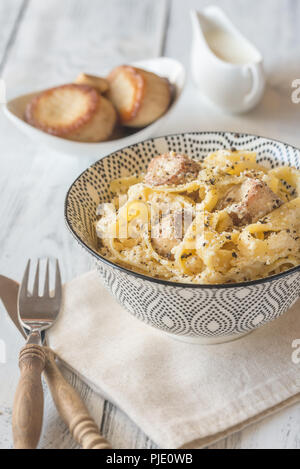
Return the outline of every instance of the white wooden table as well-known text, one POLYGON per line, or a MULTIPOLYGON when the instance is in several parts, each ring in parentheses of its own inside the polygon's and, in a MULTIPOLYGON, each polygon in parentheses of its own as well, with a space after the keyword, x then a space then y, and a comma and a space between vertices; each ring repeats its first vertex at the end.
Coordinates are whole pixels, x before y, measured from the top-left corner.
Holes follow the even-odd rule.
MULTIPOLYGON (((300 2, 296 0, 265 0, 261 2, 249 0, 221 0, 214 2, 202 0, 46 0, 0 0, 0 76, 5 79, 8 97, 71 80, 81 71, 96 72, 114 65, 153 56, 165 55, 177 58, 188 68, 191 39, 189 8, 201 8, 211 3, 218 3, 263 53, 268 77, 268 87, 263 101, 255 111, 243 116, 228 116, 212 108, 199 94, 189 79, 183 98, 173 119, 160 129, 160 134, 189 130, 227 130, 246 131, 281 139, 300 146, 299 120, 300 106, 291 102, 291 81, 300 77, 300 2)), ((65 228, 63 217, 63 204, 66 190, 78 174, 93 161, 88 155, 84 158, 58 154, 46 148, 38 147, 15 129, 0 112, 0 247, 0 272, 19 281, 27 258, 50 255, 61 258, 64 279, 68 280, 90 269, 89 260, 78 247, 65 228)), ((216 444, 214 448, 300 448, 300 404, 269 418, 216 444)), ((63 371, 68 379, 74 384, 86 401, 102 430, 115 448, 151 448, 156 447, 122 412, 95 394, 69 372, 63 371)), ((12 399, 18 373, 16 363, 18 350, 22 342, 9 323, 0 305, 0 340, 5 339, 7 346, 7 363, 0 366, 0 448, 8 448, 12 446, 10 424, 12 399)), ((57 415, 47 390, 44 429, 40 444, 41 448, 76 448, 74 443, 57 415)))

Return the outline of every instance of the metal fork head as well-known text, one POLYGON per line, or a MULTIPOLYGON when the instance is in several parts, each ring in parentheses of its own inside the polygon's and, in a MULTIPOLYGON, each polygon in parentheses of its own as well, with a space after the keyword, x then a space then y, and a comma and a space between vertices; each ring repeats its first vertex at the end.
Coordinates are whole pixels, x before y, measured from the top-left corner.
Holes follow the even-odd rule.
POLYGON ((55 287, 53 293, 50 295, 49 278, 49 259, 47 259, 46 269, 44 283, 44 289, 43 294, 39 297, 40 269, 40 260, 38 260, 35 275, 32 293, 28 292, 28 285, 31 260, 28 261, 22 282, 19 289, 18 300, 18 314, 20 323, 27 331, 31 332, 38 331, 39 333, 47 329, 53 325, 57 318, 60 310, 62 294, 61 278, 58 260, 56 260, 55 279, 55 287))

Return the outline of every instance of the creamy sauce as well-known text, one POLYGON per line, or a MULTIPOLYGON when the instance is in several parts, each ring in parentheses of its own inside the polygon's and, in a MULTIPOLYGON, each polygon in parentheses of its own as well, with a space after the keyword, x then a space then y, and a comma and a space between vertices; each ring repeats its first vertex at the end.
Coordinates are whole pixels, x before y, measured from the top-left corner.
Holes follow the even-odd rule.
POLYGON ((234 64, 244 64, 255 61, 256 57, 255 51, 250 47, 246 43, 243 39, 231 34, 227 31, 215 28, 209 29, 205 32, 205 38, 210 48, 215 55, 222 60, 234 64))

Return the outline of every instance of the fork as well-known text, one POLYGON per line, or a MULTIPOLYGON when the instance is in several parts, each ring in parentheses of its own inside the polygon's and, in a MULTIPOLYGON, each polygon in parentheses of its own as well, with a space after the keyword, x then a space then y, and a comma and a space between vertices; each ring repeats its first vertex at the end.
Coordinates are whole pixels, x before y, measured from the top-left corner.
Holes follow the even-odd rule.
POLYGON ((60 271, 58 261, 56 261, 55 284, 54 292, 50 296, 49 283, 49 259, 47 259, 43 296, 39 296, 39 281, 40 261, 38 260, 32 293, 30 294, 28 290, 28 285, 30 269, 30 260, 28 261, 22 282, 19 290, 18 299, 18 314, 19 322, 28 334, 26 345, 20 352, 19 363, 21 374, 14 400, 13 415, 13 431, 14 445, 16 449, 21 449, 25 448, 29 449, 36 448, 40 437, 43 418, 43 408, 44 402, 41 376, 46 364, 46 351, 42 344, 42 332, 51 327, 55 322, 59 313, 61 302, 62 292, 60 271))
POLYGON ((18 319, 23 328, 29 333, 26 346, 21 350, 19 361, 21 376, 15 396, 13 412, 13 425, 14 447, 18 449, 31 449, 36 448, 40 437, 43 417, 43 393, 41 375, 44 370, 47 383, 49 387, 56 407, 61 417, 69 429, 74 439, 85 449, 107 449, 111 448, 106 439, 101 435, 95 422, 89 414, 88 410, 78 394, 64 378, 55 361, 57 357, 53 350, 42 346, 43 342, 42 332, 53 325, 59 314, 62 294, 61 279, 58 260, 56 263, 55 286, 54 294, 50 296, 49 288, 49 260, 47 260, 43 297, 38 295, 39 285, 39 260, 36 270, 32 295, 28 291, 28 285, 30 266, 30 261, 28 262, 18 296, 18 319))

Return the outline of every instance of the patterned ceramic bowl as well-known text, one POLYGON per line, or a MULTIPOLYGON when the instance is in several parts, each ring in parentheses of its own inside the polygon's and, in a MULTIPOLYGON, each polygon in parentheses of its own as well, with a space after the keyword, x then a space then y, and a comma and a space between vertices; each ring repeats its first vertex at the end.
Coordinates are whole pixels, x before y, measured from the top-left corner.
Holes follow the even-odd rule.
POLYGON ((65 215, 68 227, 77 240, 95 260, 100 275, 111 292, 128 311, 141 321, 173 336, 194 343, 220 343, 237 338, 277 318, 285 312, 299 296, 300 288, 300 265, 281 274, 256 281, 232 284, 204 285, 181 284, 148 277, 131 271, 112 263, 101 257, 97 251, 97 240, 94 227, 98 203, 110 201, 109 183, 111 179, 117 178, 144 171, 150 161, 155 155, 169 151, 183 152, 200 161, 210 152, 231 147, 256 151, 258 155, 258 161, 269 167, 273 167, 284 164, 300 168, 300 150, 280 142, 252 135, 223 132, 200 132, 174 135, 152 139, 130 146, 111 154, 97 162, 81 174, 68 191, 65 206, 65 215))

